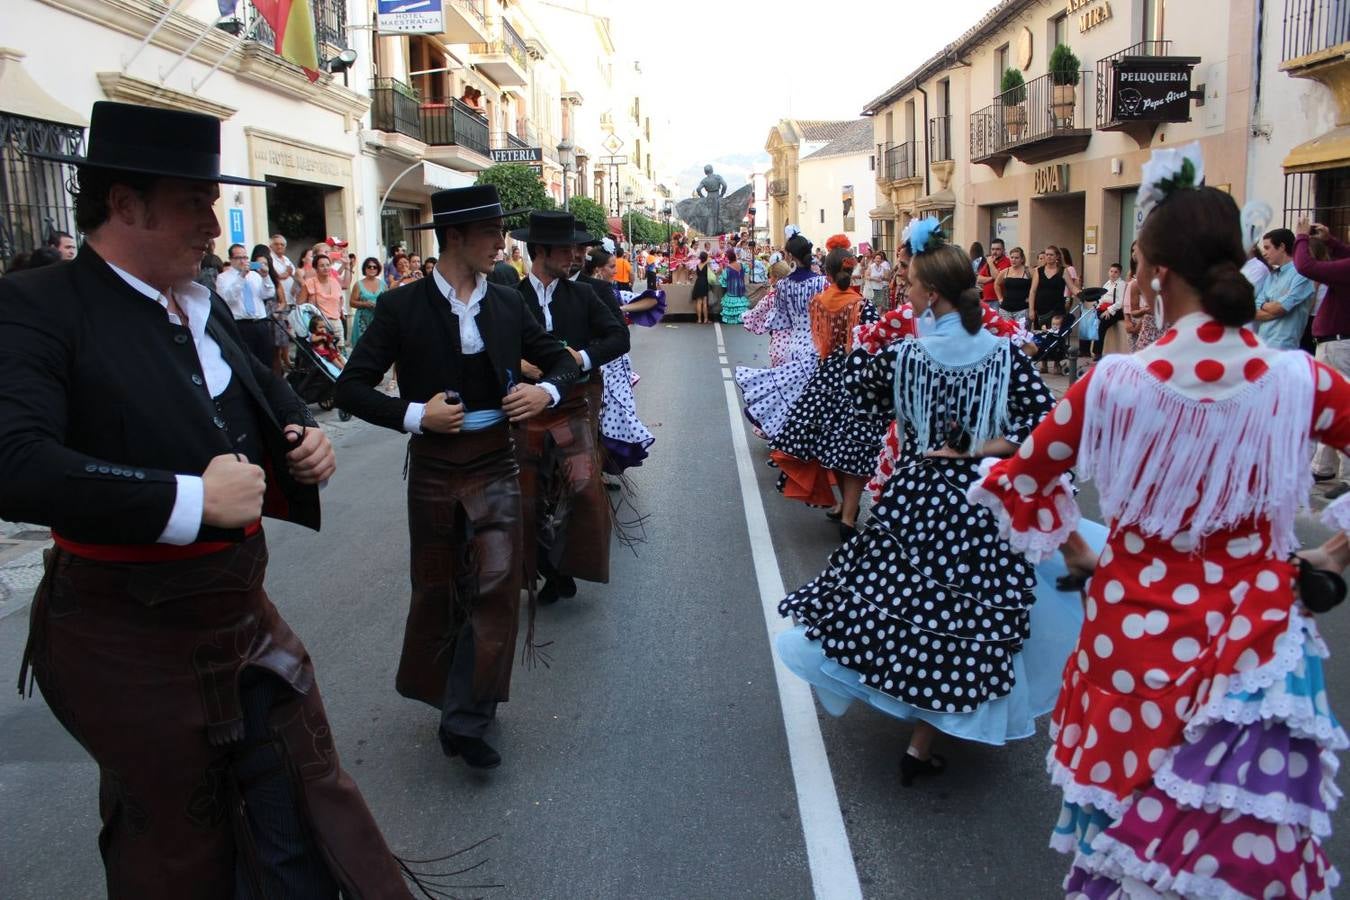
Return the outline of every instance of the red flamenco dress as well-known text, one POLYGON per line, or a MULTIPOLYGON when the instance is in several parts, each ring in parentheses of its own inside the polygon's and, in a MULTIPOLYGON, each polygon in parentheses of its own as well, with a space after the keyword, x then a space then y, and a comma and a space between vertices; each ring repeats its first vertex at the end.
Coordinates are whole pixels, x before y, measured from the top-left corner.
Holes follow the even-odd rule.
MULTIPOLYGON (((1247 328, 1227 328, 1199 313, 1185 317, 1144 352, 1106 357, 1073 386, 1012 459, 987 461, 968 497, 995 510, 1007 541, 1034 560, 1053 552, 1076 526, 1079 516, 1067 472, 1096 483, 1110 533, 1085 599, 1085 620, 1053 716, 1048 771, 1065 796, 1050 844, 1074 857, 1064 888, 1073 898, 1210 897, 1328 897, 1340 879, 1321 848, 1340 794, 1334 783, 1336 756, 1348 739, 1328 707, 1323 667, 1328 651, 1312 618, 1295 596, 1295 514, 1309 496, 1311 440, 1350 448, 1350 381, 1304 354, 1265 348, 1247 328)), ((1350 529, 1350 496, 1330 505, 1324 521, 1341 530, 1350 529)))

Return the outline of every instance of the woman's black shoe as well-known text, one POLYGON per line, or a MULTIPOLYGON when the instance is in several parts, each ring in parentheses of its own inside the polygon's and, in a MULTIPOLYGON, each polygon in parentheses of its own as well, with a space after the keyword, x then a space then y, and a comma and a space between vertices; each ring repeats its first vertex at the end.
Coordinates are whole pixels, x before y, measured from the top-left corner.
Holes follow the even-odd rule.
POLYGON ((937 754, 931 754, 927 760, 920 760, 907 752, 901 757, 900 775, 901 785, 907 787, 911 786, 916 778, 928 776, 936 776, 942 774, 946 767, 945 758, 937 754))
POLYGON ((443 751, 447 757, 460 756, 469 767, 480 769, 489 769, 498 767, 502 761, 499 753, 485 741, 480 738, 448 734, 440 731, 439 736, 443 751))
POLYGON ((858 535, 859 531, 856 526, 840 522, 839 526, 839 530, 841 542, 850 540, 858 535))
POLYGON ((842 510, 830 509, 832 510, 827 510, 825 514, 828 519, 835 521, 840 521, 842 516, 842 510))

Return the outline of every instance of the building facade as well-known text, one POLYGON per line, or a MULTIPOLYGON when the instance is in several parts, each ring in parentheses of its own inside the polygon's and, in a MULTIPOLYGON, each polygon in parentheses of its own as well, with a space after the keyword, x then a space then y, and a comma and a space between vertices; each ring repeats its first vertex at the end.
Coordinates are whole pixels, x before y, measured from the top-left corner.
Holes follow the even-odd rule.
POLYGON ((275 230, 287 235, 294 253, 330 235, 348 240, 353 253, 381 256, 397 242, 425 255, 435 254, 434 236, 408 228, 429 218, 429 196, 438 189, 467 185, 496 161, 526 162, 537 169, 550 196, 560 205, 572 196, 613 193, 594 178, 607 136, 619 131, 633 161, 621 167, 619 184, 650 210, 659 206, 659 135, 640 100, 641 82, 622 73, 608 17, 532 0, 440 0, 441 16, 411 27, 379 17, 377 0, 312 0, 321 72, 317 83, 272 51, 274 35, 247 0, 223 18, 218 0, 187 0, 169 5, 149 0, 12 0, 0 60, 0 261, 41 242, 53 230, 75 231, 67 191, 70 167, 28 159, 28 150, 79 151, 91 103, 112 99, 206 112, 221 120, 224 168, 272 181, 276 187, 227 189, 218 210, 225 242, 262 243, 275 230), (54 34, 61 35, 62 53, 50 52, 54 34))
POLYGON ((1260 4, 1259 82, 1254 97, 1249 159, 1248 194, 1270 206, 1273 224, 1293 228, 1302 217, 1326 224, 1340 241, 1350 240, 1350 4, 1328 0, 1280 0, 1260 4))
POLYGON ((858 120, 817 120, 783 119, 770 130, 765 147, 771 158, 771 168, 768 174, 768 221, 771 239, 776 243, 782 240, 786 224, 795 224, 810 234, 823 223, 809 219, 812 214, 819 218, 819 210, 829 208, 821 205, 825 199, 823 192, 827 174, 822 174, 813 180, 818 204, 814 206, 806 205, 807 199, 803 194, 801 162, 836 141, 857 133, 858 120))
POLYGON ((1254 68, 1255 10, 1247 4, 1205 5, 1149 0, 1004 0, 975 26, 867 106, 865 114, 873 117, 881 200, 872 211, 874 233, 884 246, 892 246, 912 217, 934 215, 950 220, 948 230, 962 245, 999 237, 1030 252, 1051 244, 1069 249, 1085 283, 1100 282, 1111 263, 1126 260, 1138 221, 1133 201, 1143 166, 1153 149, 1198 141, 1202 145, 1208 182, 1245 200, 1254 68), (1057 76, 1048 66, 1052 50, 1062 43, 1076 55, 1080 65, 1057 76), (1005 91, 1003 78, 1014 69, 1024 82, 1005 91))
POLYGON ((872 123, 865 118, 856 121, 839 137, 799 160, 797 177, 800 196, 796 224, 822 243, 829 235, 844 234, 856 245, 871 240, 871 226, 866 212, 874 206, 877 192, 872 141, 872 123))

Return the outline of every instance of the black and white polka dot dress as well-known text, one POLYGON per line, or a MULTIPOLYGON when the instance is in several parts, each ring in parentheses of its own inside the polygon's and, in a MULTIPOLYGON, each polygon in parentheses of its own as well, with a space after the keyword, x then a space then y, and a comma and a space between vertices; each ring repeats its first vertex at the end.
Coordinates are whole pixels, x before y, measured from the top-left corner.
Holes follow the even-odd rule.
MULTIPOLYGON (((889 425, 890 416, 857 404, 847 385, 849 358, 848 351, 840 350, 833 353, 821 363, 788 413, 785 423, 771 444, 772 449, 804 461, 819 463, 823 468, 861 477, 870 477, 875 470, 882 439, 889 425)), ((863 301, 858 320, 861 325, 877 321, 878 313, 871 301, 863 301)))
MULTIPOLYGON (((780 602, 780 613, 805 627, 805 638, 818 642, 827 658, 858 674, 860 683, 918 710, 938 713, 974 713, 985 702, 1008 695, 1015 683, 1014 657, 1029 637, 1029 613, 1036 581, 1033 566, 1001 540, 992 513, 965 500, 966 489, 978 477, 978 460, 925 458, 912 449, 916 446, 915 423, 905 421, 906 451, 859 535, 842 545, 831 557, 825 572, 780 602)), ((858 349, 848 359, 848 388, 865 413, 892 413, 897 358, 914 356, 913 363, 932 367, 932 361, 914 356, 915 342, 902 342, 873 357, 858 349)), ((1007 439, 1019 444, 1050 408, 1052 399, 1027 357, 1018 352, 1001 352, 999 363, 1007 372, 1007 439)), ((940 395, 971 397, 970 378, 990 377, 992 366, 926 373, 926 377, 940 395)), ((952 433, 950 414, 960 405, 934 396, 928 422, 943 423, 930 428, 930 446, 959 445, 960 437, 952 433)), ((900 359, 901 378, 912 372, 909 358, 900 359)))

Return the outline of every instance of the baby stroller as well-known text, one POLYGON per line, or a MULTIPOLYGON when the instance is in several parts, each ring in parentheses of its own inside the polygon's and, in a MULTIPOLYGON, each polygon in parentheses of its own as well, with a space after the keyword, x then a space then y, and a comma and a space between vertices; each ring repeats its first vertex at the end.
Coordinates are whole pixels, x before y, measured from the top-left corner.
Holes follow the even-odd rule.
MULTIPOLYGON (((288 315, 291 326, 292 342, 296 348, 294 368, 287 375, 287 380, 298 395, 307 403, 314 403, 324 410, 333 410, 335 399, 335 385, 341 370, 331 362, 319 356, 310 341, 310 321, 316 317, 324 321, 330 333, 334 332, 332 324, 314 304, 302 304, 295 307, 288 315)), ((339 419, 344 422, 350 420, 351 414, 339 408, 339 419)))
POLYGON ((1057 374, 1067 374, 1072 383, 1078 376, 1078 363, 1079 349, 1077 336, 1080 323, 1084 315, 1097 315, 1097 302, 1107 293, 1103 287, 1086 288, 1076 296, 1057 330, 1035 331, 1031 337, 1037 349, 1036 358, 1041 363, 1054 363, 1057 374))

